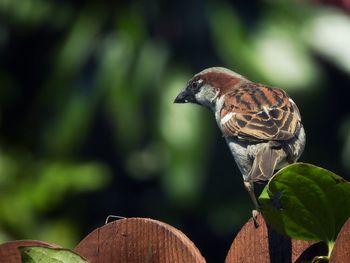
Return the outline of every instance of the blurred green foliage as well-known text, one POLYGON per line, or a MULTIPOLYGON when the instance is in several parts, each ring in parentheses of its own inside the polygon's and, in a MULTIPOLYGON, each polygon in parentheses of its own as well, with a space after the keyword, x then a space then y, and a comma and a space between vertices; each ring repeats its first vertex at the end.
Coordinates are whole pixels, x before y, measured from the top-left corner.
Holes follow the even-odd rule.
POLYGON ((101 225, 108 214, 150 217, 165 221, 183 230, 199 247, 207 259, 223 257, 234 235, 250 215, 251 204, 242 184, 240 175, 215 125, 215 121, 209 112, 196 106, 172 104, 174 98, 193 74, 207 67, 218 65, 228 67, 255 81, 283 87, 290 93, 299 106, 307 133, 308 141, 303 160, 319 164, 341 174, 348 174, 349 139, 347 99, 350 68, 348 43, 350 19, 342 10, 326 6, 298 1, 235 1, 195 2, 127 1, 114 3, 109 1, 0 0, 0 56, 0 241, 29 238, 55 242, 70 248, 93 228, 101 225))

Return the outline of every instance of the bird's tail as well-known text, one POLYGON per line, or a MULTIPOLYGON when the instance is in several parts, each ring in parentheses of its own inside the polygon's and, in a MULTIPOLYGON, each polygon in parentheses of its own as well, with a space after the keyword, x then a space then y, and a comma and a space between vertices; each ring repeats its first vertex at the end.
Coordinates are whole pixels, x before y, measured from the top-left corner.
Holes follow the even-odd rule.
POLYGON ((281 157, 281 145, 276 146, 278 145, 267 144, 263 149, 258 152, 253 163, 253 165, 247 179, 248 181, 257 182, 266 181, 270 179, 273 174, 277 164, 279 161, 281 157))

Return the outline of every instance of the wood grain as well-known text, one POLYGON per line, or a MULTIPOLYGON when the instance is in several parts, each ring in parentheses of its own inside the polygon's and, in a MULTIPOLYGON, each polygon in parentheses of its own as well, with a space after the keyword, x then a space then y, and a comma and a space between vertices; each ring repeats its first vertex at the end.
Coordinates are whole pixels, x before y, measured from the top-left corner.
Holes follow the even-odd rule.
POLYGON ((0 247, 0 263, 21 263, 21 256, 18 247, 29 246, 40 246, 47 247, 56 248, 60 247, 58 245, 36 240, 19 240, 17 241, 13 241, 1 244, 0 247))
POLYGON ((350 262, 350 217, 343 226, 336 240, 330 259, 329 263, 337 263, 350 262))
POLYGON ((326 247, 319 243, 296 240, 293 240, 277 233, 268 226, 266 224, 262 216, 259 213, 257 220, 259 227, 255 227, 252 218, 245 224, 234 240, 229 251, 225 261, 227 263, 273 263, 280 263, 301 262, 312 259, 315 255, 323 255, 326 253, 326 247))
POLYGON ((161 262, 205 262, 205 260, 195 246, 182 232, 167 224, 155 220, 143 218, 128 218, 115 221, 95 230, 79 243, 75 249, 76 252, 88 259, 91 263, 138 262, 161 262))

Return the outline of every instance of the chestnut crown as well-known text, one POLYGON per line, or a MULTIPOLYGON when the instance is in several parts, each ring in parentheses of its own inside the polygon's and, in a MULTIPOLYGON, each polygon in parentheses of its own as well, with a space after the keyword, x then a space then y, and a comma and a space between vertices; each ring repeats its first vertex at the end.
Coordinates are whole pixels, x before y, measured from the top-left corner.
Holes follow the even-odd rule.
POLYGON ((213 67, 204 70, 193 76, 188 83, 185 89, 179 93, 174 102, 175 103, 194 103, 205 106, 211 108, 215 107, 216 99, 220 97, 237 84, 242 81, 248 81, 246 78, 226 68, 220 67, 213 67))

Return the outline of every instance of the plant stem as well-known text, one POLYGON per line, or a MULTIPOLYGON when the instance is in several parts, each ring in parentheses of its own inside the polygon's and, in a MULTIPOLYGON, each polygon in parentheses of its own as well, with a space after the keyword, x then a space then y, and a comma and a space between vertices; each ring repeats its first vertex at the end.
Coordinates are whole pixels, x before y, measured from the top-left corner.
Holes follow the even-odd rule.
POLYGON ((328 248, 328 256, 329 258, 331 254, 335 243, 334 241, 329 241, 327 242, 328 248))

